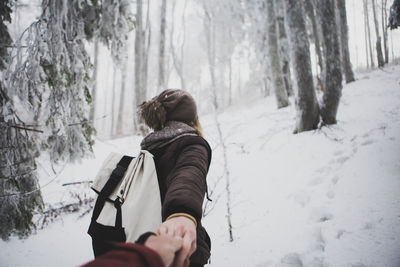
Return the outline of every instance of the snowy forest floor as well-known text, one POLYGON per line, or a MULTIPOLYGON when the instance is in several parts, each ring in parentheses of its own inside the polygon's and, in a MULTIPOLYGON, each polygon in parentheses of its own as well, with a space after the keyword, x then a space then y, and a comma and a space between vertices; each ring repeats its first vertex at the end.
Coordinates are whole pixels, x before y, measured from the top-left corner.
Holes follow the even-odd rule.
MULTIPOLYGON (((225 180, 219 180, 223 173, 223 154, 213 116, 208 115, 201 118, 205 134, 213 149, 213 159, 208 178, 208 184, 214 195, 203 223, 212 238, 212 251, 211 266, 274 266, 287 267, 314 266, 339 267, 400 266, 400 66, 389 66, 384 69, 358 74, 357 81, 344 86, 336 125, 296 135, 292 134, 294 127, 295 108, 293 104, 287 108, 276 110, 273 97, 261 99, 229 108, 218 117, 226 145, 231 184, 232 216, 234 242, 230 242, 226 220, 226 205, 225 180)), ((13 237, 7 242, 0 241, 0 266, 76 266, 92 259, 91 242, 86 233, 90 218, 89 204, 82 204, 79 209, 73 205, 64 209, 78 209, 70 214, 49 212, 70 203, 79 203, 94 196, 87 183, 63 186, 64 183, 91 180, 108 153, 114 151, 133 155, 139 148, 140 137, 134 136, 106 142, 98 140, 94 148, 95 157, 78 163, 54 167, 56 176, 46 158, 42 156, 39 171, 48 222, 43 222, 43 216, 35 216, 38 226, 34 234, 23 240, 13 237)))

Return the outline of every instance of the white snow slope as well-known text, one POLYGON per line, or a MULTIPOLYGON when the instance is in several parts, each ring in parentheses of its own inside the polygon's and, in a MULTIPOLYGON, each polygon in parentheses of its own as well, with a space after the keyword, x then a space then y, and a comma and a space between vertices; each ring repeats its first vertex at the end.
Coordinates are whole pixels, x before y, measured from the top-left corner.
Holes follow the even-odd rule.
MULTIPOLYGON (((255 100, 245 105, 233 107, 218 116, 226 146, 231 187, 231 207, 234 242, 229 242, 226 211, 225 179, 215 182, 222 176, 224 164, 222 150, 213 116, 201 117, 206 137, 214 150, 208 182, 214 201, 207 204, 213 206, 203 221, 212 239, 212 256, 210 266, 328 266, 335 267, 400 266, 400 66, 392 66, 384 69, 358 75, 358 81, 344 86, 336 125, 309 132, 293 135, 295 111, 293 105, 284 109, 276 110, 273 98, 255 100)), ((0 266, 76 266, 92 258, 90 239, 86 233, 91 215, 80 217, 79 213, 64 216, 22 241, 14 237, 8 242, 0 241, 0 266)), ((44 157, 41 169, 41 185, 51 182, 42 189, 46 203, 54 205, 61 201, 65 203, 73 199, 71 192, 92 194, 87 186, 60 186, 64 182, 91 180, 109 151, 133 154, 138 150, 140 137, 129 137, 105 143, 98 141, 95 147, 95 157, 78 164, 55 167, 63 172, 54 178, 44 157)))

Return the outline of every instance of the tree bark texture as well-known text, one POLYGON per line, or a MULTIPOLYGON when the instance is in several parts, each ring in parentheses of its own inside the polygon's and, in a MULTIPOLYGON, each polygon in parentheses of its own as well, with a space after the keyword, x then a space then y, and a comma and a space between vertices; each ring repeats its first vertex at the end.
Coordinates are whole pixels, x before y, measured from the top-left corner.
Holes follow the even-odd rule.
POLYGON ((273 84, 278 108, 282 108, 289 105, 288 96, 285 88, 284 83, 282 76, 282 70, 280 60, 278 41, 277 29, 274 5, 274 0, 267 0, 267 9, 268 17, 267 21, 268 41, 269 63, 270 61, 272 84, 273 84))
POLYGON ((382 15, 381 13, 382 20, 382 24, 383 40, 384 48, 385 64, 388 64, 389 60, 388 38, 388 33, 387 35, 388 30, 387 19, 387 0, 382 0, 381 4, 382 8, 381 7, 382 15))
POLYGON ((284 83, 287 93, 290 96, 294 94, 294 93, 291 81, 290 64, 290 53, 289 48, 288 39, 285 27, 285 12, 284 5, 283 1, 276 1, 275 4, 278 25, 279 47, 281 64, 284 83))
POLYGON ((96 110, 97 94, 97 80, 98 60, 99 53, 98 48, 98 40, 95 40, 94 45, 94 54, 93 73, 93 78, 92 76, 93 81, 93 85, 91 93, 91 103, 89 119, 93 127, 95 123, 96 110))
POLYGON ((174 42, 174 32, 175 34, 174 27, 175 29, 174 21, 176 2, 177 1, 173 1, 172 4, 172 14, 171 19, 172 21, 170 35, 170 42, 171 52, 173 63, 173 65, 180 79, 181 85, 181 89, 186 89, 186 86, 184 72, 184 50, 186 38, 185 16, 185 12, 187 4, 187 2, 185 1, 183 10, 182 15, 182 25, 181 23, 182 31, 181 29, 182 36, 182 40, 179 48, 176 48, 176 46, 174 42))
POLYGON ((313 36, 314 40, 315 50, 318 60, 318 65, 320 69, 321 74, 323 71, 324 61, 321 49, 320 36, 320 30, 319 26, 317 22, 315 8, 313 3, 312 0, 305 0, 304 3, 304 8, 307 15, 311 23, 312 27, 313 36))
POLYGON ((375 66, 374 59, 373 61, 373 56, 371 40, 371 36, 369 20, 369 19, 368 0, 363 0, 364 12, 364 21, 366 25, 367 32, 368 38, 367 37, 368 41, 369 51, 371 67, 374 68, 375 66))
POLYGON ((113 138, 114 136, 115 130, 114 132, 115 126, 115 96, 117 92, 117 88, 116 81, 117 77, 116 72, 117 74, 117 69, 114 65, 113 76, 112 92, 111 103, 111 124, 110 137, 113 138))
POLYGON ((166 30, 166 0, 162 0, 161 9, 160 33, 159 52, 159 68, 158 87, 158 91, 161 91, 165 89, 165 50, 166 30))
POLYGON ((123 134, 124 114, 125 98, 126 84, 126 80, 127 62, 124 62, 124 66, 121 71, 121 87, 119 104, 118 111, 118 115, 116 125, 116 134, 117 136, 121 136, 123 134))
POLYGON ((298 88, 296 98, 297 119, 296 124, 295 133, 309 130, 316 129, 319 123, 319 109, 314 87, 311 64, 310 53, 310 47, 305 24, 304 13, 301 1, 285 0, 286 14, 286 20, 287 30, 289 37, 290 49, 292 53, 292 60, 294 75, 296 79, 295 82, 298 88))
POLYGON ((348 25, 347 20, 345 0, 336 0, 339 21, 340 23, 339 27, 340 31, 340 37, 341 55, 343 71, 345 75, 346 83, 349 83, 354 81, 355 80, 354 75, 351 64, 349 51, 348 40, 348 25))
POLYGON ((324 1, 318 1, 317 4, 318 8, 317 9, 320 13, 319 18, 322 31, 322 39, 324 51, 325 62, 323 77, 323 82, 325 89, 320 109, 322 119, 325 124, 336 124, 336 116, 341 95, 342 85, 342 76, 340 55, 340 48, 337 33, 337 26, 335 22, 335 5, 334 0, 326 0, 324 1))
POLYGON ((142 56, 144 51, 143 52, 144 40, 143 26, 142 15, 142 0, 136 0, 136 17, 135 40, 135 94, 135 106, 140 105, 145 99, 144 94, 144 90, 142 80, 142 76, 143 60, 142 56))
POLYGON ((379 25, 377 17, 377 10, 375 0, 370 0, 372 1, 373 13, 374 21, 376 36, 376 49, 377 53, 378 67, 383 67, 384 65, 384 60, 382 51, 381 38, 379 30, 379 25))
MULTIPOLYGON (((367 68, 370 68, 369 53, 368 54, 369 49, 368 42, 368 33, 366 19, 365 12, 364 13, 364 28, 365 44, 366 60, 366 64, 367 68)), ((363 10, 365 11, 365 9, 363 10)))

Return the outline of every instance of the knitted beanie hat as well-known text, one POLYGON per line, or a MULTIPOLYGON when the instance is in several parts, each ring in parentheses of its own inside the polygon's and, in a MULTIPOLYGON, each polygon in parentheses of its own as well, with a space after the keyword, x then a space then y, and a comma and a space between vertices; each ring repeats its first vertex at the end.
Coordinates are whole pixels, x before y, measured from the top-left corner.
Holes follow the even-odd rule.
POLYGON ((197 116, 197 110, 195 102, 192 96, 187 92, 183 90, 177 89, 167 89, 157 96, 148 101, 142 103, 138 108, 138 113, 141 119, 151 128, 155 130, 159 130, 163 128, 166 121, 178 121, 188 123, 194 122, 197 116))

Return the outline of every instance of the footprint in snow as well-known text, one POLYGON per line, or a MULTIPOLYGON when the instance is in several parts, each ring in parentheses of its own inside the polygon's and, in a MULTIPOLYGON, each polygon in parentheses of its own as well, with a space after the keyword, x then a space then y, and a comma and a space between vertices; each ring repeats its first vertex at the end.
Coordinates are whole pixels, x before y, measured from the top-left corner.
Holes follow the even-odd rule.
POLYGON ((336 237, 337 239, 341 239, 344 235, 349 233, 349 232, 343 229, 341 229, 337 231, 336 237))
POLYGON ((318 185, 322 183, 326 180, 326 176, 317 176, 316 178, 312 179, 309 183, 309 185, 314 186, 318 185))
POLYGON ((329 190, 326 194, 329 199, 333 199, 335 196, 335 194, 333 190, 329 190))
POLYGON ((337 151, 336 151, 332 154, 335 156, 339 156, 345 153, 344 152, 343 150, 339 150, 337 151))
POLYGON ((325 208, 315 208, 311 213, 310 217, 312 221, 317 222, 325 222, 333 219, 333 215, 325 208))
POLYGON ((337 160, 336 158, 336 162, 340 164, 343 164, 351 157, 343 156, 341 158, 340 156, 337 160))
POLYGON ((304 207, 309 203, 310 199, 309 193, 308 193, 304 191, 300 191, 300 192, 295 193, 292 195, 291 196, 294 200, 297 203, 302 207, 304 207))
POLYGON ((276 266, 280 267, 302 267, 304 266, 300 256, 298 253, 290 253, 281 258, 281 263, 276 266))
POLYGON ((369 145, 375 142, 374 141, 373 139, 369 139, 360 144, 363 146, 369 145))
POLYGON ((340 179, 340 177, 338 176, 334 176, 331 181, 333 185, 334 183, 334 185, 337 184, 340 179))

